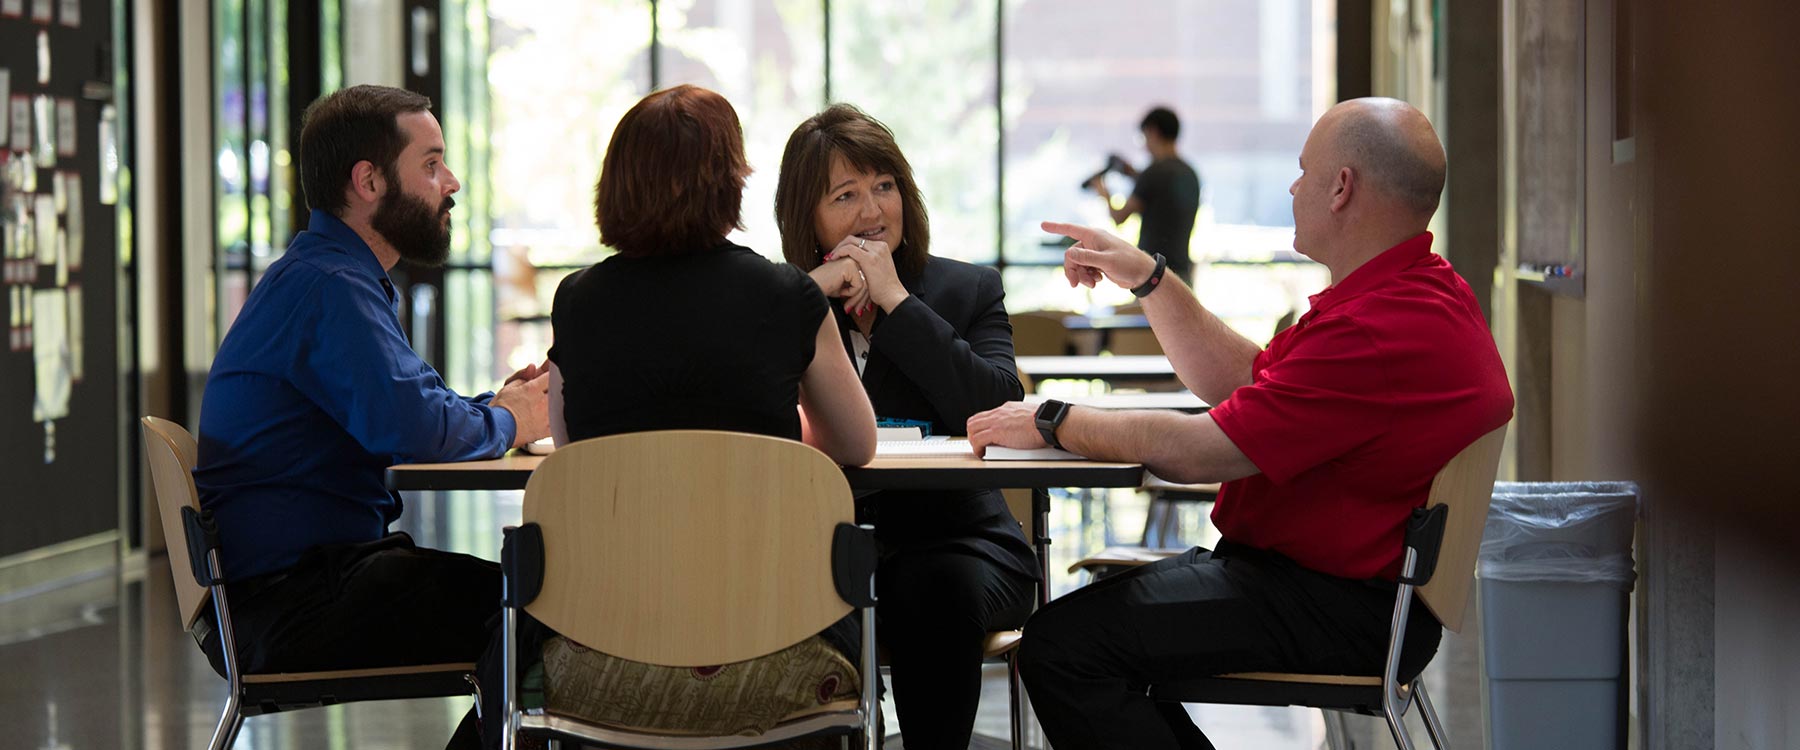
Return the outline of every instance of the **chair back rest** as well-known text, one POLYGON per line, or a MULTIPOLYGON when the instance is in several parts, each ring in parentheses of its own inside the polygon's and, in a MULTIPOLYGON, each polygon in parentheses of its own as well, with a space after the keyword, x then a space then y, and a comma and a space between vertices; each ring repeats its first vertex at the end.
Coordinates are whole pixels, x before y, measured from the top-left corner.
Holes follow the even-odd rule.
POLYGON ((1432 483, 1426 507, 1448 505, 1448 515, 1433 577, 1415 591, 1443 627, 1460 633, 1468 597, 1473 583, 1476 557, 1482 538, 1507 427, 1503 425, 1465 448, 1439 471, 1432 483))
POLYGON ((190 629, 210 600, 210 590, 195 580, 181 509, 185 507, 200 509, 192 473, 197 460, 197 448, 195 438, 177 423, 146 415, 141 420, 145 453, 151 472, 156 505, 167 544, 167 554, 174 582, 179 614, 184 629, 190 629))
POLYGON ((1013 333, 1014 354, 1018 356, 1063 356, 1068 354, 1069 334, 1064 318, 1074 313, 1064 311, 1040 310, 1018 313, 1010 316, 1013 333))
POLYGON ((1028 543, 1036 537, 1036 519, 1032 495, 1034 490, 1021 488, 1001 489, 1003 498, 1015 520, 1020 523, 1022 531, 1028 543))
POLYGON ((1164 355, 1164 351, 1154 332, 1149 329, 1119 329, 1109 332, 1107 349, 1116 356, 1164 355))
POLYGON ((839 524, 854 523, 852 494, 840 467, 822 453, 801 443, 767 436, 717 431, 681 430, 626 434, 585 440, 558 447, 531 475, 524 494, 523 521, 538 524, 543 536, 544 572, 541 590, 525 609, 541 622, 586 647, 633 661, 676 667, 720 665, 769 654, 813 636, 852 610, 835 589, 832 571, 833 534, 839 524))

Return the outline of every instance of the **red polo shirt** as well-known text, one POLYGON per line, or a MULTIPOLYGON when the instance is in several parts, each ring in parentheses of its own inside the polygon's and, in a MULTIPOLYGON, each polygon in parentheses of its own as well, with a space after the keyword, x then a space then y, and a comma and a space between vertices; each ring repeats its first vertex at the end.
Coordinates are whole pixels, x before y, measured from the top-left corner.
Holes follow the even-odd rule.
POLYGON ((1433 476, 1461 449, 1511 419, 1513 398, 1495 342, 1469 287, 1444 259, 1430 252, 1431 233, 1420 234, 1386 251, 1309 300, 1312 308, 1254 359, 1252 384, 1238 388, 1209 414, 1261 473, 1223 485, 1211 519, 1227 540, 1283 554, 1312 570, 1352 579, 1395 578, 1400 572, 1404 525, 1412 509, 1424 505, 1433 476))

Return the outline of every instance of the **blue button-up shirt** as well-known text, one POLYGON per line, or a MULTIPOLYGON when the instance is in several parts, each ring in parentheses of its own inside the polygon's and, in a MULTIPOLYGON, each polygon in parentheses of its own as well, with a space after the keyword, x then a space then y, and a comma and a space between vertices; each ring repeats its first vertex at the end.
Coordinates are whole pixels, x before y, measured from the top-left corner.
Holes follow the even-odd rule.
POLYGON ((512 445, 517 426, 508 410, 487 406, 492 393, 472 398, 459 396, 412 350, 399 324, 397 295, 386 272, 365 242, 336 216, 314 210, 308 230, 297 235, 283 256, 266 270, 222 342, 208 378, 200 416, 198 464, 194 475, 202 506, 213 513, 220 529, 225 573, 235 580, 290 567, 305 549, 321 544, 370 541, 381 537, 402 508, 398 494, 384 488, 384 469, 395 463, 456 461, 497 457, 512 445))

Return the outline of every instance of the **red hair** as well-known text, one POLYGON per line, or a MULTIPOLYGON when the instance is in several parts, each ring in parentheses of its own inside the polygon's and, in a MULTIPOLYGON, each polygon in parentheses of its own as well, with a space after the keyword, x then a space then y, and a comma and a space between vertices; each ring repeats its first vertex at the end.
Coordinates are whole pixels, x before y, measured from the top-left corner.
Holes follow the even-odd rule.
POLYGON ((750 170, 744 154, 742 130, 734 108, 719 94, 693 85, 683 85, 649 94, 624 115, 612 136, 595 191, 595 216, 602 243, 627 256, 680 255, 717 246, 731 228, 741 228, 742 189, 750 170))

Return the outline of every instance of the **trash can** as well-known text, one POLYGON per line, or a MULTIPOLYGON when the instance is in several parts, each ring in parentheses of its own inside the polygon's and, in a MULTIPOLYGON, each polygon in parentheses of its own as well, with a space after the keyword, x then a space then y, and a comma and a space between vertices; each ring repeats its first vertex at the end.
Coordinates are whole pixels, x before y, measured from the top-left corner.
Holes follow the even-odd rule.
POLYGON ((1623 750, 1626 746, 1627 602, 1635 577, 1632 550, 1637 508, 1637 487, 1630 482, 1497 482, 1477 565, 1483 661, 1487 676, 1489 748, 1493 750, 1623 750))

